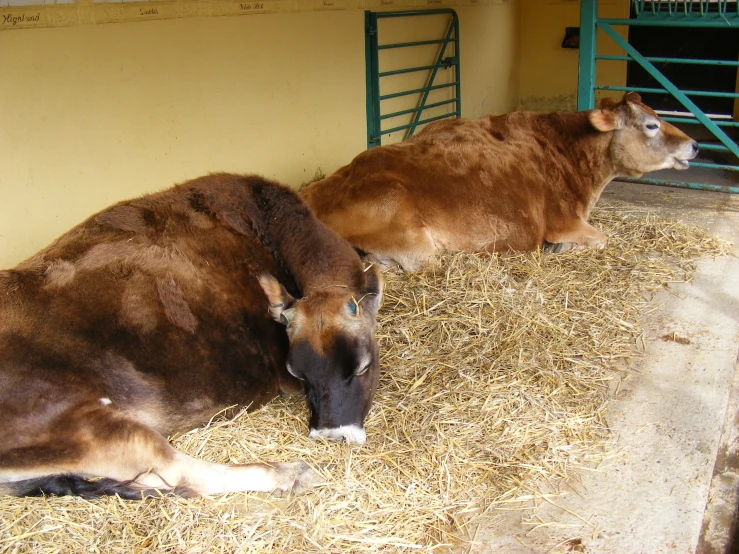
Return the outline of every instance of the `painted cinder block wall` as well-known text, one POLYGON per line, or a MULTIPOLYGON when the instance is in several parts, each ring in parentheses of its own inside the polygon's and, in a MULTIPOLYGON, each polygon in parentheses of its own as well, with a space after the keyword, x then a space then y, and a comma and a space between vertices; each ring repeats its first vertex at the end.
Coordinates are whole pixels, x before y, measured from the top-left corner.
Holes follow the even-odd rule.
MULTIPOLYGON (((312 178, 318 168, 328 173, 348 162, 366 146, 364 18, 361 8, 332 11, 309 11, 222 17, 202 17, 0 31, 0 50, 3 54, 0 107, 0 268, 12 267, 82 220, 114 202, 157 190, 211 171, 256 172, 296 187, 312 178)), ((518 101, 517 48, 517 3, 497 0, 488 4, 457 7, 461 28, 463 114, 470 117, 513 109, 518 101)))
MULTIPOLYGON (((563 49, 561 45, 567 27, 579 27, 580 2, 576 0, 519 0, 519 89, 520 99, 518 105, 520 109, 539 111, 562 111, 575 110, 577 102, 578 49, 563 49)), ((597 83, 625 86, 626 78, 626 63, 599 61, 597 65, 597 83)), ((630 5, 629 0, 599 0, 599 17, 628 18, 630 5)), ((602 31, 598 31, 597 40, 599 54, 624 54, 602 31)), ((618 97, 622 93, 604 93, 596 90, 596 100, 608 95, 618 97)), ((626 29, 622 27, 616 29, 625 37, 626 29)))

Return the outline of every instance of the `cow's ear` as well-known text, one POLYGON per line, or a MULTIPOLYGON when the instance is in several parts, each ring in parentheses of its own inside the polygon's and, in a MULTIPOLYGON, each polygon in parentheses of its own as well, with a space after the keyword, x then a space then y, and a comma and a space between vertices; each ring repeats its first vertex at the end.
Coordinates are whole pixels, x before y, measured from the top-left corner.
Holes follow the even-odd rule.
POLYGON ((625 93, 622 101, 624 104, 631 103, 642 103, 642 98, 639 93, 631 91, 625 93))
POLYGON ((623 128, 623 123, 621 118, 617 112, 607 109, 598 109, 590 112, 589 116, 589 120, 593 127, 599 131, 606 132, 623 128))
POLYGON ((608 97, 603 97, 605 98, 602 98, 599 104, 599 108, 602 110, 612 110, 616 107, 618 103, 612 98, 608 97))
POLYGON ((277 280, 272 276, 268 274, 264 274, 259 277, 259 282, 269 301, 269 310, 273 319, 286 325, 291 321, 294 311, 291 307, 295 300, 277 280))
POLYGON ((380 269, 375 263, 364 269, 365 282, 364 295, 361 304, 363 309, 368 310, 374 318, 382 302, 382 298, 384 281, 380 269))

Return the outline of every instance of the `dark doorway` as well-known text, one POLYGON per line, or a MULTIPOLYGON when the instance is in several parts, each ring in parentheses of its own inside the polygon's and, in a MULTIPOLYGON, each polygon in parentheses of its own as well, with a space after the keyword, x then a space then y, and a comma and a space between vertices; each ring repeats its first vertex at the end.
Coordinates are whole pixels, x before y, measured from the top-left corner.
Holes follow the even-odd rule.
MULTIPOLYGON (((628 41, 644 56, 737 61, 739 57, 739 29, 676 27, 630 26, 628 41)), ((737 79, 737 67, 726 66, 667 63, 654 63, 680 90, 702 90, 732 93, 736 91, 737 79)), ((707 114, 733 115, 734 110, 734 98, 691 96, 696 105, 707 114)), ((629 62, 627 70, 627 85, 637 87, 662 88, 637 62, 629 62)), ((685 111, 681 104, 669 94, 641 93, 646 104, 658 110, 685 111)), ((633 5, 631 17, 635 17, 633 5)))

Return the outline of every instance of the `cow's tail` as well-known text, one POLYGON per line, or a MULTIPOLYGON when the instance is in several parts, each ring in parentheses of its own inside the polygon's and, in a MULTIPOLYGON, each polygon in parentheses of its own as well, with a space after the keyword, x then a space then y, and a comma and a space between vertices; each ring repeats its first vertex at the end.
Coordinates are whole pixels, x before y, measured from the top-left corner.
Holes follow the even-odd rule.
POLYGON ((195 496, 194 491, 185 487, 168 488, 143 488, 134 481, 119 481, 108 478, 91 479, 71 474, 57 474, 19 481, 0 483, 0 494, 31 497, 46 496, 78 496, 89 499, 107 495, 115 495, 128 500, 140 500, 151 497, 158 497, 169 494, 174 494, 186 497, 195 496))

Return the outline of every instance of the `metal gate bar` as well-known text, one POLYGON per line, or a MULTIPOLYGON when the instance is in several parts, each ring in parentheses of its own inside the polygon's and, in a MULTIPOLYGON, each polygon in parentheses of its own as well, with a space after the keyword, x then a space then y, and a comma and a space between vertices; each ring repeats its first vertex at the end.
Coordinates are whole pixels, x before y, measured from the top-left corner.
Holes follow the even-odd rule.
POLYGON ((642 18, 651 16, 657 18, 667 18, 677 16, 682 16, 691 17, 696 15, 702 17, 723 17, 726 15, 730 15, 733 10, 739 13, 739 6, 734 2, 730 2, 736 6, 732 11, 728 9, 729 2, 726 0, 657 0, 657 3, 653 0, 633 0, 633 3, 637 17, 642 18), (716 11, 709 11, 711 6, 715 7, 716 11), (694 5, 698 7, 698 11, 693 10, 694 5), (650 10, 645 10, 646 5, 650 10))
POLYGON ((459 25, 456 12, 452 9, 427 10, 392 12, 365 12, 365 47, 367 100, 366 104, 368 125, 367 138, 368 148, 381 145, 381 136, 406 129, 405 140, 411 137, 418 126, 440 119, 451 117, 461 117, 461 97, 459 43, 459 25), (451 21, 445 37, 441 39, 396 43, 380 45, 378 34, 378 19, 435 15, 446 14, 451 15, 451 21), (379 50, 412 47, 433 44, 441 45, 436 61, 433 65, 426 65, 381 72, 379 70, 379 50), (430 76, 425 87, 388 94, 380 95, 380 78, 389 76, 410 73, 430 70, 430 76), (381 101, 421 93, 421 98, 417 107, 386 114, 381 114, 381 101), (428 96, 431 91, 449 87, 455 87, 455 98, 427 104, 428 96), (414 114, 411 123, 383 130, 381 124, 383 120, 407 114, 414 114), (455 82, 433 85, 438 69, 446 69, 455 67, 455 82), (455 103, 454 111, 438 116, 420 119, 424 110, 455 103), (454 43, 454 55, 445 57, 449 43, 454 43))
MULTIPOLYGON (((632 0, 638 19, 612 19, 598 18, 598 0, 581 0, 580 60, 578 90, 578 110, 594 109, 594 90, 632 91, 656 93, 669 93, 687 109, 695 119, 679 117, 662 117, 667 121, 693 125, 698 124, 703 125, 720 141, 721 145, 699 143, 700 147, 706 150, 731 153, 739 159, 739 147, 721 128, 739 128, 739 122, 715 121, 706 115, 688 96, 739 98, 739 93, 687 90, 679 90, 653 63, 679 63, 739 67, 739 61, 707 60, 643 56, 614 30, 613 25, 689 27, 739 28, 739 4, 725 0, 710 2, 703 0, 632 0), (595 72, 596 60, 635 61, 664 88, 608 86, 595 83, 595 72), (626 56, 596 55, 596 28, 601 29, 625 52, 626 56), (709 12, 709 4, 715 10, 709 12)), ((739 187, 713 185, 702 183, 679 182, 640 178, 639 181, 707 190, 719 190, 739 194, 739 187)), ((739 171, 739 165, 696 162, 692 166, 726 170, 739 171)))

